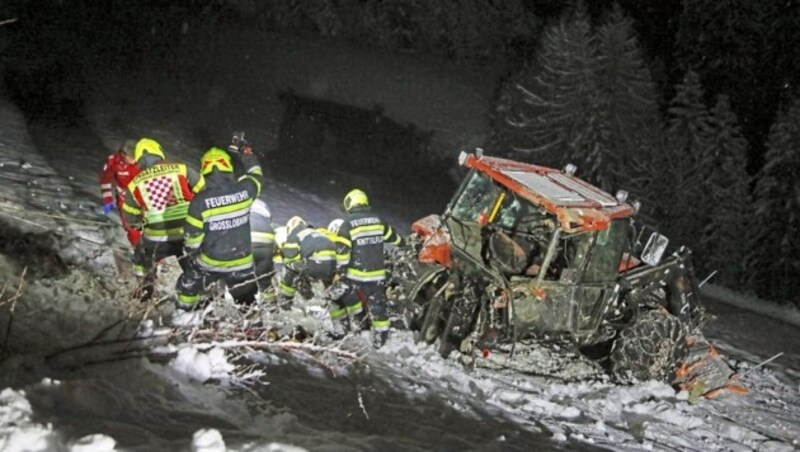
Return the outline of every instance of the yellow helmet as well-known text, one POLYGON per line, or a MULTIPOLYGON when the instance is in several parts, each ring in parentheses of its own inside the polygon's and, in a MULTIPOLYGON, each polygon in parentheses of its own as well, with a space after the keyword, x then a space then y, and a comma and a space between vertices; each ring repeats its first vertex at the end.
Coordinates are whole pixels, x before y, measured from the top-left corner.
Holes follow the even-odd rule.
POLYGON ((299 216, 294 216, 289 219, 286 226, 287 234, 291 234, 293 231, 299 227, 304 226, 307 224, 305 220, 299 216))
POLYGON ((201 174, 206 175, 210 174, 215 169, 221 172, 228 173, 233 173, 233 166, 230 155, 225 151, 216 147, 212 147, 205 153, 203 155, 201 159, 201 174))
POLYGON ((156 141, 150 138, 141 138, 136 144, 134 148, 134 154, 133 152, 134 161, 138 162, 145 153, 158 156, 163 160, 165 157, 161 145, 156 141))
POLYGON ((368 199, 366 193, 359 189, 352 189, 345 197, 343 203, 345 210, 349 212, 353 208, 359 206, 369 206, 368 199))

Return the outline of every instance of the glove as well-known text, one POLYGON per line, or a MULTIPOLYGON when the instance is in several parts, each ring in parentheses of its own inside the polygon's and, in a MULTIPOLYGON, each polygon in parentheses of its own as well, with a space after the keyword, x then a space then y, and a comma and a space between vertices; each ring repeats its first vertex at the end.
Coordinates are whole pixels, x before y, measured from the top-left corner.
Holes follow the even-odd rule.
POLYGON ((102 208, 103 214, 107 214, 106 215, 113 210, 117 209, 113 201, 108 203, 105 203, 102 208))

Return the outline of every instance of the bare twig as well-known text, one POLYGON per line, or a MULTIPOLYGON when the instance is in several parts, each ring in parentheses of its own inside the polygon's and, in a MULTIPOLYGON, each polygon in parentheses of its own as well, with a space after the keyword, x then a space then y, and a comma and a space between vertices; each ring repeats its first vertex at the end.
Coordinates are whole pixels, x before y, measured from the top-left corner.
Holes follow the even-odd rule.
MULTIPOLYGON (((9 318, 6 328, 3 344, 2 352, 0 354, 5 355, 10 341, 10 335, 13 323, 15 310, 17 301, 21 295, 25 281, 25 276, 27 271, 27 267, 25 267, 22 272, 17 290, 13 297, 3 303, 10 302, 11 304, 9 318)), ((5 285, 2 290, 5 291, 5 285)))
POLYGON ((7 19, 0 21, 0 26, 6 25, 18 21, 18 18, 10 18, 12 19, 7 19))
POLYGON ((366 418, 369 420, 369 415, 365 408, 361 391, 357 389, 358 402, 361 409, 366 418))
POLYGON ((740 378, 745 376, 752 372, 753 371, 775 360, 784 354, 784 352, 780 352, 766 360, 749 369, 740 376, 740 378))
POLYGON ((714 270, 713 272, 701 282, 698 285, 698 287, 701 287, 711 279, 717 272, 717 270, 714 270))

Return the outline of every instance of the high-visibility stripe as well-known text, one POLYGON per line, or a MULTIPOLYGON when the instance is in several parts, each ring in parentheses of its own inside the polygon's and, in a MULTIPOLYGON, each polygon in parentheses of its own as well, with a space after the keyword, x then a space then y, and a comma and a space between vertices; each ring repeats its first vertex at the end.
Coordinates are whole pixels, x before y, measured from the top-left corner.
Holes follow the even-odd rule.
POLYGON ((379 236, 383 234, 384 227, 381 223, 376 225, 370 225, 362 226, 354 228, 350 231, 350 235, 351 239, 355 239, 365 237, 375 236, 379 236))
POLYGON ((288 285, 282 282, 279 283, 279 288, 282 294, 283 294, 290 297, 295 295, 296 291, 297 290, 293 287, 288 285))
POLYGON ((137 276, 144 276, 145 272, 144 271, 144 266, 140 265, 134 265, 134 274, 137 276))
POLYGON ((251 242, 254 243, 270 244, 274 243, 274 233, 258 232, 251 231, 251 242))
POLYGON ((343 308, 339 308, 339 309, 330 310, 329 313, 332 320, 337 320, 341 318, 346 315, 347 311, 343 308))
POLYGON ((352 247, 352 243, 351 240, 348 239, 340 236, 338 241, 343 244, 350 248, 352 247))
POLYGON ((393 232, 391 226, 387 226, 389 227, 385 227, 383 237, 384 241, 388 240, 391 236, 393 232))
POLYGON ((185 236, 185 246, 188 248, 196 249, 202 244, 205 234, 201 233, 193 236, 185 236))
POLYGON ((203 229, 204 225, 203 221, 195 218, 190 215, 187 215, 186 220, 187 223, 194 227, 198 229, 203 229))
POLYGON ((184 231, 182 227, 169 229, 157 229, 146 226, 145 227, 142 232, 143 237, 147 238, 148 240, 157 242, 178 241, 184 239, 184 231))
POLYGON ((179 292, 177 295, 177 303, 179 308, 186 309, 188 310, 194 308, 199 303, 200 299, 199 294, 185 294, 179 292))
POLYGON ((135 216, 137 216, 141 215, 141 210, 127 203, 123 202, 122 207, 123 211, 127 212, 135 216))
POLYGON ((350 253, 341 254, 337 253, 336 256, 336 260, 338 265, 345 265, 350 262, 350 257, 351 257, 350 253))
POLYGON ((336 258, 335 251, 331 250, 322 250, 312 253, 308 258, 308 259, 319 262, 333 261, 337 259, 336 258))
POLYGON ((223 261, 214 259, 201 252, 198 261, 203 267, 210 270, 222 272, 230 272, 242 270, 245 270, 252 267, 254 259, 252 254, 249 254, 241 258, 223 261))
POLYGON ((197 193, 202 190, 205 186, 205 178, 201 175, 198 181, 195 185, 190 188, 193 193, 197 193))
POLYGON ((370 271, 365 271, 352 268, 348 268, 346 274, 347 277, 352 280, 365 282, 378 281, 384 280, 386 275, 386 270, 382 269, 370 271))
POLYGON ((218 219, 226 219, 236 215, 235 214, 241 215, 240 211, 246 211, 252 202, 252 198, 232 204, 208 209, 202 212, 203 219, 207 220, 211 218, 218 219), (230 216, 232 212, 234 215, 230 216))
POLYGON ((352 305, 346 306, 346 309, 347 313, 351 315, 355 315, 359 314, 363 312, 363 306, 362 302, 359 301, 352 305))
POLYGON ((104 183, 106 184, 101 184, 101 190, 105 189, 110 190, 112 188, 112 184, 110 183, 104 183))
POLYGON ((371 323, 371 329, 375 331, 385 331, 390 329, 390 325, 391 325, 389 320, 373 320, 371 323))
POLYGON ((189 202, 183 202, 160 211, 146 210, 144 214, 145 221, 149 223, 156 223, 182 219, 186 217, 188 213, 189 206, 189 202))

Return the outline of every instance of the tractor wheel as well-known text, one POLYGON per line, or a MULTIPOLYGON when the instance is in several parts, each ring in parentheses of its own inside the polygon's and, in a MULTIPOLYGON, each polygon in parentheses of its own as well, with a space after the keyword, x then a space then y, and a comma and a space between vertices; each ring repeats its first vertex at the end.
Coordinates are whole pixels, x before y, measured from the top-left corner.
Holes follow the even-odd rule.
POLYGON ((456 339, 452 335, 453 328, 458 320, 455 312, 450 312, 439 336, 439 341, 437 349, 438 353, 444 358, 447 358, 453 350, 457 347, 458 343, 452 342, 456 339))
POLYGON ((439 297, 436 297, 427 304, 421 323, 417 340, 419 342, 424 342, 428 344, 433 344, 440 335, 442 330, 442 317, 443 299, 439 297))
POLYGON ((688 352, 686 328, 678 318, 660 309, 656 309, 642 312, 630 326, 620 332, 613 344, 610 356, 611 370, 612 375, 620 382, 629 383, 638 380, 648 380, 652 379, 671 383, 674 378, 675 371, 686 356, 688 352))
POLYGON ((448 276, 447 270, 441 267, 431 267, 423 272, 409 291, 409 302, 405 310, 405 319, 407 327, 413 331, 421 330, 431 303, 441 288, 447 282, 448 276), (408 306, 413 306, 413 309, 408 306))

